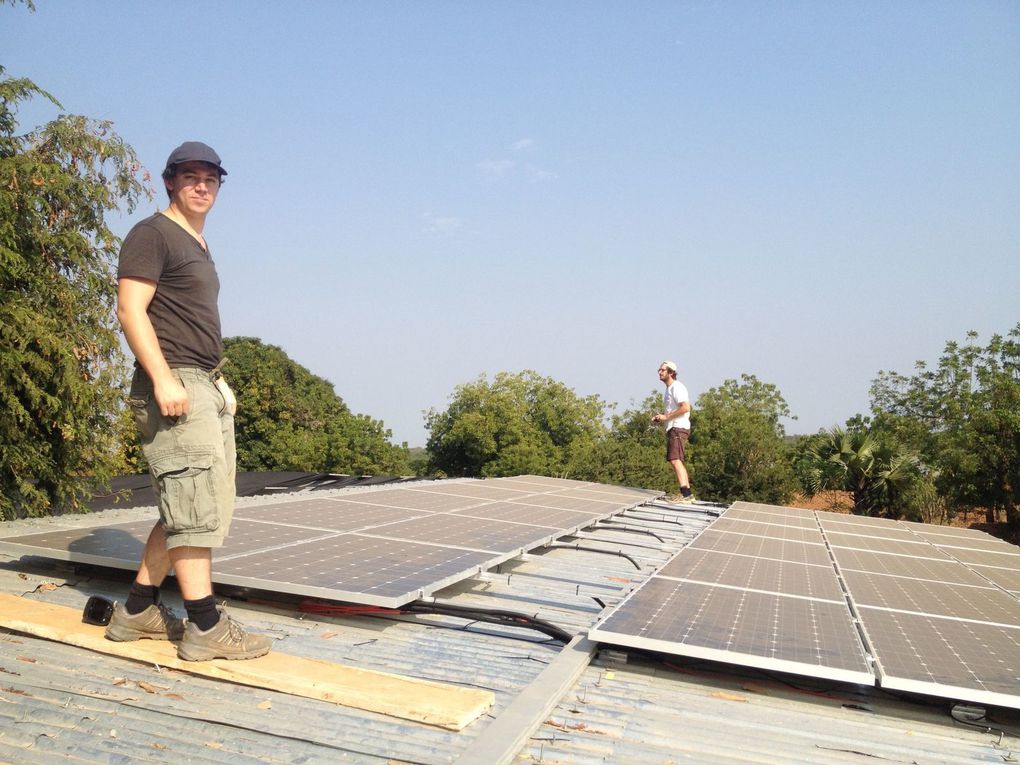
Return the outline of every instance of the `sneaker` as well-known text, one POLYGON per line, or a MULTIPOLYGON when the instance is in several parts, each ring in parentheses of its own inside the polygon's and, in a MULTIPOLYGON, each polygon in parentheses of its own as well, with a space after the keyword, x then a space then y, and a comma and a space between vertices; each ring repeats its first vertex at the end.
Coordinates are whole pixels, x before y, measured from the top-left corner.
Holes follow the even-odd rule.
POLYGON ((118 602, 114 607, 113 614, 104 634, 107 639, 120 642, 142 639, 167 640, 176 641, 181 639, 185 632, 185 621, 177 617, 173 611, 161 603, 151 605, 138 614, 130 615, 118 602))
POLYGON ((206 631, 200 631, 194 623, 188 622, 183 638, 178 646, 178 657, 187 661, 205 661, 217 658, 230 659, 251 659, 267 654, 271 648, 271 640, 263 635, 248 633, 242 625, 230 617, 223 606, 216 606, 221 618, 213 627, 206 631))
POLYGON ((679 504, 692 504, 697 500, 693 494, 690 494, 686 496, 681 495, 677 498, 676 502, 679 504))

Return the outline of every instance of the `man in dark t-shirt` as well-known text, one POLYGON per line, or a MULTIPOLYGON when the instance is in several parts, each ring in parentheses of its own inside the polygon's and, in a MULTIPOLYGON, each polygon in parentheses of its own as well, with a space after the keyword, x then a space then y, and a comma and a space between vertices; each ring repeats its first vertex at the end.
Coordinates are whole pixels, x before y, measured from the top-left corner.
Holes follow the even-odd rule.
POLYGON ((124 240, 118 267, 118 318, 137 363, 128 398, 159 501, 160 518, 148 538, 138 573, 124 608, 117 607, 105 633, 108 639, 122 641, 144 638, 179 640, 178 655, 186 660, 255 658, 271 650, 267 637, 249 633, 216 604, 211 584, 212 548, 222 546, 232 519, 235 490, 234 397, 219 371, 222 361, 222 341, 218 305, 219 279, 202 229, 226 173, 216 152, 201 142, 185 142, 171 153, 162 176, 171 203, 166 210, 138 223, 124 240), (161 603, 159 587, 172 566, 189 616, 186 624, 161 603))

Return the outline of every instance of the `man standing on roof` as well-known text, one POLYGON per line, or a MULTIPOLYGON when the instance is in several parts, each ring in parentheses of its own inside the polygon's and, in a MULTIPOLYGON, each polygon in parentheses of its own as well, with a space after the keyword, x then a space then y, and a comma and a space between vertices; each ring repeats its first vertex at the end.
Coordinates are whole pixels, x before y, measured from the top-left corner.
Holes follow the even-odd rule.
POLYGON ((666 386, 663 401, 664 412, 651 417, 653 423, 665 422, 667 437, 667 460, 674 469, 678 482, 681 496, 680 501, 684 503, 693 502, 693 497, 685 464, 685 448, 690 435, 690 419, 691 405, 689 401, 689 394, 686 387, 676 379, 677 365, 671 361, 663 361, 658 371, 660 381, 666 386))
POLYGON ((117 315, 136 362, 129 400, 158 499, 160 518, 149 534, 138 573, 123 609, 118 604, 105 634, 110 640, 162 639, 179 640, 178 657, 193 661, 255 658, 271 650, 268 637, 247 633, 214 599, 212 588, 212 549, 222 545, 231 523, 235 493, 234 397, 219 372, 223 351, 218 303, 219 279, 203 233, 206 217, 215 201, 226 172, 217 153, 203 142, 185 142, 170 154, 162 175, 169 198, 169 208, 138 223, 129 233, 120 251, 117 315), (172 565, 189 615, 187 625, 161 602, 159 588, 172 565))

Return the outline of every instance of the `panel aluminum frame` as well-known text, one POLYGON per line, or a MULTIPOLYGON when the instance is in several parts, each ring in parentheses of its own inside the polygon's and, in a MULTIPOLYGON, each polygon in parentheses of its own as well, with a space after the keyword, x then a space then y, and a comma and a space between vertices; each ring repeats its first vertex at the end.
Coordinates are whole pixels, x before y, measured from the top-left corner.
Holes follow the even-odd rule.
POLYGON ((654 576, 633 592, 589 631, 589 639, 635 648, 853 683, 873 685, 875 679, 846 601, 816 600, 685 582, 654 576), (789 629, 779 629, 780 622, 789 629))
POLYGON ((875 651, 875 663, 880 685, 885 688, 1020 709, 1020 627, 1011 628, 976 622, 868 608, 859 609, 862 628, 875 651))
MULTIPOLYGON (((558 492, 600 488, 597 484, 544 478, 511 487, 507 478, 481 481, 453 481, 449 483, 365 489, 334 496, 245 503, 238 508, 224 546, 216 551, 213 582, 386 607, 398 607, 553 540, 565 534, 648 501, 656 492, 609 491, 593 499, 555 497, 558 492), (532 521, 542 521, 542 515, 556 518, 558 522, 526 523, 485 517, 482 508, 509 506, 506 498, 536 498, 547 506, 514 505, 532 521), (565 503, 581 508, 581 512, 555 509, 565 503), (342 578, 324 565, 346 573, 342 578), (393 550, 404 552, 393 559, 393 550), (336 551, 348 551, 347 559, 336 551)), ((122 525, 101 523, 52 534, 17 535, 0 539, 0 549, 15 555, 34 555, 136 571, 154 519, 122 525)))

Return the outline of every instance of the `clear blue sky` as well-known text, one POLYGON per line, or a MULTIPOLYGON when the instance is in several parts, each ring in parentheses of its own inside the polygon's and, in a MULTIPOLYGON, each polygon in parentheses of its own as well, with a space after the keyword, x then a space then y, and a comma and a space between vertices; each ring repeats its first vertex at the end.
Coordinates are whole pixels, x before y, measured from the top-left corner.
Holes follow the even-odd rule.
MULTIPOLYGON (((230 174, 205 230, 221 275, 224 334, 260 337, 331 383, 353 409, 384 421, 397 441, 425 444, 423 409, 444 407, 455 386, 479 375, 529 368, 624 407, 659 388, 656 371, 662 358, 675 359, 693 396, 746 371, 778 386, 798 419, 787 432, 812 432, 868 410, 868 384, 882 368, 910 372, 916 359, 936 360, 946 340, 1008 331, 1020 318, 1020 2, 945 2, 101 2, 37 0, 37 11, 0 6, 0 64, 52 92, 68 111, 111 120, 156 177, 171 149, 185 139, 205 140, 219 151, 230 174)), ((56 114, 42 104, 21 110, 23 129, 56 114)), ((156 207, 154 203, 114 226, 121 233, 156 207)))

